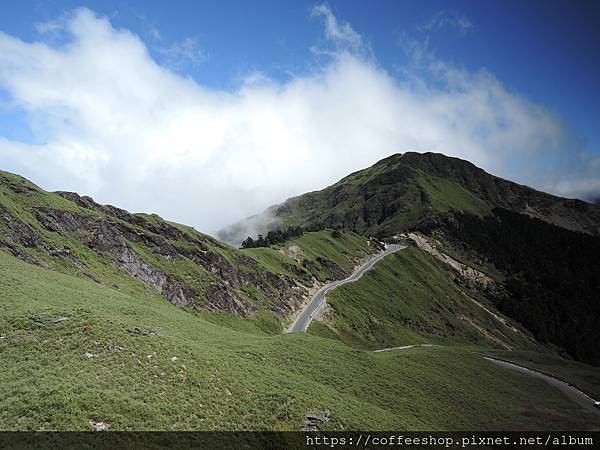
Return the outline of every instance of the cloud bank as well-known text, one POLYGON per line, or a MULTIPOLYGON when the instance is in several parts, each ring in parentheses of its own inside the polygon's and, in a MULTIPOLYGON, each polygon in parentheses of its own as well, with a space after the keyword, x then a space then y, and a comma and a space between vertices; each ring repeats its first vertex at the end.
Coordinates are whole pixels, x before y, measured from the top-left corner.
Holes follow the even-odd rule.
MULTIPOLYGON (((491 172, 560 194, 591 195, 599 185, 595 172, 583 173, 590 162, 582 148, 573 159, 570 136, 559 121, 541 107, 506 89, 492 74, 483 70, 473 73, 447 65, 429 54, 392 75, 378 65, 364 39, 349 24, 337 20, 328 6, 317 6, 311 15, 324 20, 324 39, 328 46, 328 60, 317 69, 284 82, 252 76, 232 91, 210 89, 154 61, 141 38, 125 29, 115 29, 108 20, 87 9, 77 9, 53 26, 53 33, 59 27, 65 38, 58 44, 45 41, 27 42, 0 32, 0 91, 6 91, 10 102, 3 106, 23 114, 33 137, 25 142, 0 137, 0 165, 20 173, 49 189, 73 190, 133 211, 155 212, 167 218, 193 225, 201 231, 210 232, 289 197, 325 186, 392 153, 408 151, 436 151, 468 159, 491 172), (571 160, 570 179, 555 169, 571 160)), ((174 50, 186 54, 198 55, 194 46, 174 50)))

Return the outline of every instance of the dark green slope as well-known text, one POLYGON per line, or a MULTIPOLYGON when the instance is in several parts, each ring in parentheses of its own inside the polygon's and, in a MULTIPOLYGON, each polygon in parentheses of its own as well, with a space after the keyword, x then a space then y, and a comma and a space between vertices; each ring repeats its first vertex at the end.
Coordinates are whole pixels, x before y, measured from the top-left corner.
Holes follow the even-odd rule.
MULTIPOLYGON (((268 227, 298 225, 309 229, 334 228, 349 228, 361 233, 387 237, 413 228, 428 216, 453 210, 482 216, 489 213, 493 207, 500 207, 531 216, 568 229, 596 235, 600 234, 600 207, 578 200, 560 198, 491 175, 467 161, 434 153, 409 153, 389 156, 368 168, 354 173, 325 189, 289 199, 282 204, 270 207, 263 215, 251 218, 251 231, 265 231, 268 227)), ((221 231, 218 236, 227 241, 236 242, 244 238, 248 229, 243 221, 221 231)))
POLYGON ((517 319, 533 333, 540 342, 551 343, 563 348, 576 359, 600 366, 600 329, 598 325, 600 311, 600 237, 574 232, 497 207, 490 215, 483 218, 458 213, 422 228, 422 231, 434 235, 448 246, 471 257, 487 261, 505 274, 506 295, 497 299, 496 305, 504 314, 517 319))

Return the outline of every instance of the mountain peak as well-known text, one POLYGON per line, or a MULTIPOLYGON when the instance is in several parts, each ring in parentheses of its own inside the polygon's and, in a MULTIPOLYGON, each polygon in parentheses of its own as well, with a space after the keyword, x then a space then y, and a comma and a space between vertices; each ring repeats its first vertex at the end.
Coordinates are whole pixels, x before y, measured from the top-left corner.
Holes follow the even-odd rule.
POLYGON ((243 221, 219 231, 219 238, 237 244, 248 235, 264 232, 281 224, 300 226, 309 229, 336 228, 348 228, 359 232, 385 237, 409 230, 433 215, 459 211, 481 216, 487 214, 494 208, 499 207, 542 220, 567 229, 595 235, 600 235, 600 207, 580 200, 560 198, 490 174, 468 161, 434 152, 407 152, 390 155, 368 168, 354 172, 327 188, 288 199, 284 203, 270 207, 264 214, 253 217, 252 221, 243 221))

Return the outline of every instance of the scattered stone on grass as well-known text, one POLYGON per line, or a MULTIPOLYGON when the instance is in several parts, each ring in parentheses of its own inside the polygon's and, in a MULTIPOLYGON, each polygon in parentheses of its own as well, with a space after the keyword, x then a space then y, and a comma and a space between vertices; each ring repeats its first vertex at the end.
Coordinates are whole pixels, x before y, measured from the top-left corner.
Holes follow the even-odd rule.
POLYGON ((303 425, 300 429, 300 431, 308 432, 319 431, 318 427, 308 420, 305 420, 303 425))
POLYGON ((137 327, 135 327, 128 329, 128 331, 133 334, 137 334, 145 336, 156 336, 156 332, 150 330, 137 327))
POLYGON ((303 425, 300 429, 300 431, 320 431, 318 426, 319 424, 328 423, 331 419, 329 410, 325 410, 324 415, 320 416, 310 412, 305 414, 305 419, 303 425))
POLYGON ((94 431, 105 431, 109 429, 110 425, 107 423, 101 421, 97 421, 90 419, 89 422, 91 426, 96 430, 94 431))
POLYGON ((62 316, 52 320, 53 325, 54 324, 58 324, 62 322, 70 320, 70 317, 62 316))
POLYGON ((87 358, 98 357, 102 355, 100 354, 110 353, 124 350, 124 348, 120 346, 107 346, 105 347, 98 347, 95 349, 95 353, 92 353, 88 352, 85 354, 87 358))

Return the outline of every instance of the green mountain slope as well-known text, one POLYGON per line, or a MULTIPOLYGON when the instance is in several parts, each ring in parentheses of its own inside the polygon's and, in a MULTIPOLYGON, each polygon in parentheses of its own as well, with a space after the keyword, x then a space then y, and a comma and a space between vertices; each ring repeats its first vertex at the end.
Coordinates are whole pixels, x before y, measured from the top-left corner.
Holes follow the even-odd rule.
MULTIPOLYGON (((331 413, 331 421, 320 425, 322 429, 424 430, 453 429, 597 429, 594 419, 547 384, 491 364, 473 352, 500 352, 506 358, 533 360, 536 366, 597 393, 598 369, 561 359, 561 349, 535 341, 526 328, 498 312, 499 300, 510 298, 506 282, 511 276, 503 266, 479 251, 475 240, 455 240, 445 219, 466 227, 463 217, 484 221, 497 216, 497 210, 448 178, 419 177, 419 186, 429 193, 415 197, 410 214, 392 214, 387 224, 410 223, 424 234, 413 234, 409 248, 384 259, 358 281, 328 293, 330 307, 321 321, 313 322, 308 334, 282 334, 285 325, 320 286, 331 280, 344 278, 381 249, 380 241, 366 237, 370 230, 318 228, 269 247, 237 249, 186 226, 166 221, 155 215, 135 214, 69 192, 47 193, 19 176, 0 172, 0 377, 0 430, 84 430, 106 425, 109 429, 205 430, 300 429, 307 414, 331 413), (435 347, 419 347, 392 352, 373 353, 372 348, 434 342, 435 347), (423 245, 423 241, 447 253, 445 258, 423 245)), ((363 178, 353 175, 354 189, 362 189, 363 178)))
MULTIPOLYGON (((295 197, 270 208, 263 214, 265 226, 300 226, 313 230, 328 228, 350 229, 367 236, 373 235, 386 239, 408 232, 418 231, 443 244, 444 252, 474 267, 486 267, 488 274, 497 273, 502 279, 496 292, 484 294, 502 313, 527 327, 542 344, 559 346, 574 358, 596 365, 600 364, 597 321, 600 313, 598 268, 600 264, 600 206, 577 200, 560 198, 491 175, 466 161, 433 153, 406 153, 391 156, 366 169, 354 173, 325 189, 295 197)), ((224 239, 235 240, 244 235, 244 221, 220 232, 224 239)), ((357 327, 364 327, 365 317, 353 316, 356 322, 346 324, 355 335, 357 327)), ((379 320, 387 307, 381 307, 374 319, 379 320)), ((254 228, 262 221, 258 216, 252 219, 254 228)), ((348 318, 351 312, 346 311, 338 316, 348 318)), ((398 332, 389 330, 384 333, 391 336, 398 332)), ((378 290, 373 285, 363 291, 378 290)), ((387 283, 387 288, 392 289, 394 283, 387 283)))
POLYGON ((226 241, 237 243, 246 237, 247 233, 265 232, 270 227, 295 225, 311 229, 334 228, 349 228, 361 233, 386 237, 411 229, 430 216, 451 211, 458 211, 480 216, 488 214, 493 207, 500 207, 528 215, 571 230, 584 232, 596 235, 600 234, 600 207, 578 200, 564 199, 548 194, 490 175, 467 161, 434 153, 409 153, 389 156, 368 168, 349 175, 333 185, 322 190, 291 198, 279 205, 272 206, 263 214, 221 230, 218 236, 226 241))
POLYGON ((505 275, 506 294, 497 298, 496 305, 504 314, 517 319, 533 333, 539 341, 550 343, 562 347, 574 358, 596 365, 600 365, 600 330, 597 323, 600 313, 600 275, 600 237, 571 231, 503 209, 497 208, 489 216, 482 218, 464 214, 455 214, 423 227, 422 231, 434 235, 449 248, 493 265, 505 275))
POLYGON ((234 331, 205 321, 167 302, 121 292, 93 281, 30 265, 0 250, 0 384, 0 430, 91 430, 100 425, 112 430, 142 429, 195 430, 300 429, 307 413, 323 414, 330 410, 331 422, 320 426, 324 429, 408 430, 413 429, 593 429, 598 423, 550 386, 538 380, 507 371, 461 348, 419 348, 393 353, 362 352, 335 341, 307 335, 259 336, 234 331))
POLYGON ((307 247, 306 256, 300 262, 281 252, 268 249, 239 250, 186 226, 166 221, 155 215, 133 214, 113 206, 96 204, 91 198, 68 192, 49 193, 21 177, 0 171, 0 246, 19 258, 39 266, 87 278, 129 294, 163 297, 179 307, 198 312, 226 312, 245 317, 269 314, 279 321, 289 317, 303 302, 315 279, 325 280, 346 276, 351 267, 346 254, 360 259, 373 251, 368 245, 368 240, 353 233, 346 233, 338 239, 332 239, 329 232, 309 233, 299 237, 297 245, 307 247))
POLYGON ((446 266, 412 244, 408 249, 396 253, 385 259, 355 283, 343 286, 328 294, 327 300, 332 309, 331 318, 323 321, 322 325, 315 323, 309 331, 331 337, 333 332, 335 336, 350 345, 372 349, 419 343, 431 343, 443 345, 470 344, 511 350, 515 349, 544 350, 527 331, 518 324, 497 316, 494 305, 489 303, 480 293, 458 284, 452 279, 446 266), (323 325, 329 330, 322 330, 323 325))

